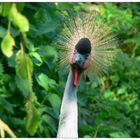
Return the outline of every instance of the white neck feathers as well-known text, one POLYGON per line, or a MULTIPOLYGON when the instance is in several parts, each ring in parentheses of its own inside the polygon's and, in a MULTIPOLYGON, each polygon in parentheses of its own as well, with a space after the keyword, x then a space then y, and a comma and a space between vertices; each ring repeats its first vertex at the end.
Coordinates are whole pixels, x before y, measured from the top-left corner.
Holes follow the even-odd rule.
POLYGON ((64 93, 62 102, 61 106, 60 115, 59 126, 58 130, 57 137, 69 137, 73 138, 78 137, 78 120, 77 122, 78 117, 77 102, 77 87, 74 87, 73 84, 72 71, 70 71, 68 77, 64 93))

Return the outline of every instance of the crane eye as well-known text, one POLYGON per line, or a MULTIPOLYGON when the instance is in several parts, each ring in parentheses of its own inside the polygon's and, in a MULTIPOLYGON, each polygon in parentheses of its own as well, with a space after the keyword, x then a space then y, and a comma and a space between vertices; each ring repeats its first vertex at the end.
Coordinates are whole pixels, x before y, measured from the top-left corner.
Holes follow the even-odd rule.
POLYGON ((86 60, 90 54, 85 54, 84 56, 86 60))

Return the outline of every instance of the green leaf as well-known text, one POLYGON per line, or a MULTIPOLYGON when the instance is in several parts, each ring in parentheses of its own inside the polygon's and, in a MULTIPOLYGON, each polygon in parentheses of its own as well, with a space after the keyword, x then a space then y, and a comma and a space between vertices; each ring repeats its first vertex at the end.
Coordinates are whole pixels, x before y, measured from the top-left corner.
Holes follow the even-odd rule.
POLYGON ((12 26, 11 26, 10 30, 11 28, 10 32, 11 30, 11 35, 15 38, 20 35, 20 31, 12 26))
POLYGON ((1 7, 2 8, 0 14, 5 17, 8 16, 12 5, 12 3, 6 2, 7 3, 3 3, 2 2, 1 7))
POLYGON ((0 76, 2 76, 4 72, 4 68, 2 64, 0 62, 0 76))
POLYGON ((50 11, 50 9, 44 9, 40 8, 42 9, 38 9, 35 14, 34 16, 35 22, 35 27, 38 31, 37 30, 37 35, 45 34, 47 33, 54 32, 59 25, 60 20, 59 19, 58 21, 59 17, 57 17, 57 13, 53 12, 55 11, 50 11), (55 22, 52 21, 56 20, 55 21, 55 22))
POLYGON ((42 116, 42 120, 46 122, 50 128, 51 129, 56 132, 57 131, 56 126, 55 120, 51 117, 48 115, 46 114, 42 116))
POLYGON ((14 38, 9 34, 7 34, 2 41, 1 46, 2 51, 5 56, 10 57, 13 55, 13 47, 15 44, 14 38))
POLYGON ((8 66, 11 67, 15 68, 16 62, 15 58, 16 60, 16 53, 14 53, 11 57, 7 59, 8 63, 8 66))
POLYGON ((37 50, 36 49, 34 46, 34 44, 30 41, 32 40, 29 40, 26 36, 25 34, 24 37, 25 44, 27 48, 30 52, 37 50))
POLYGON ((53 108, 54 112, 55 112, 56 116, 59 116, 59 110, 61 102, 60 97, 56 94, 49 94, 48 99, 50 103, 53 108))
POLYGON ((140 60, 140 56, 137 56, 136 59, 139 63, 140 60))
POLYGON ((18 12, 15 4, 13 4, 13 5, 10 12, 9 18, 13 23, 15 26, 19 28, 21 32, 25 32, 29 31, 29 22, 27 18, 25 16, 18 12))
POLYGON ((20 2, 16 3, 18 11, 23 11, 24 7, 25 7, 25 3, 23 2, 20 2))
POLYGON ((23 118, 17 118, 11 117, 10 119, 9 117, 9 122, 10 120, 11 124, 15 126, 15 125, 18 126, 23 126, 24 124, 23 120, 21 119, 23 118))
POLYGON ((0 38, 4 38, 6 34, 6 29, 1 26, 0 27, 0 38))
POLYGON ((28 80, 26 80, 22 79, 17 76, 16 75, 16 79, 15 77, 16 84, 19 89, 22 93, 24 97, 27 97, 29 93, 29 91, 30 89, 28 80))
POLYGON ((38 76, 37 81, 40 86, 42 86, 47 92, 49 89, 49 87, 54 87, 56 84, 56 82, 48 77, 48 76, 42 73, 38 76))
POLYGON ((33 57, 34 58, 38 61, 36 62, 34 63, 38 66, 41 66, 43 62, 41 56, 40 57, 39 53, 35 52, 30 53, 31 57, 32 55, 33 57))
POLYGON ((91 136, 89 135, 84 135, 84 138, 91 138, 91 136))
POLYGON ((2 3, 0 3, 0 16, 2 13, 2 3))
POLYGON ((12 104, 5 99, 6 98, 0 97, 0 110, 2 106, 3 110, 4 109, 8 112, 12 114, 14 114, 13 104, 12 104))
POLYGON ((40 114, 36 108, 35 107, 33 103, 34 102, 28 101, 26 104, 27 117, 26 115, 25 120, 25 124, 27 132, 32 136, 34 136, 34 135, 36 132, 38 128, 40 121, 40 114))
POLYGON ((51 46, 47 46, 47 54, 45 54, 49 57, 53 57, 54 59, 54 61, 56 61, 58 57, 58 55, 56 49, 51 46))
POLYGON ((118 89, 118 94, 122 94, 127 92, 126 89, 127 88, 123 86, 118 89))
POLYGON ((29 73, 30 75, 31 77, 33 73, 33 65, 32 61, 29 56, 25 53, 24 54, 24 50, 22 49, 18 51, 16 55, 16 74, 22 79, 28 79, 29 77, 29 73))
POLYGON ((128 134, 130 133, 125 132, 115 132, 108 134, 113 138, 129 138, 132 137, 128 134))

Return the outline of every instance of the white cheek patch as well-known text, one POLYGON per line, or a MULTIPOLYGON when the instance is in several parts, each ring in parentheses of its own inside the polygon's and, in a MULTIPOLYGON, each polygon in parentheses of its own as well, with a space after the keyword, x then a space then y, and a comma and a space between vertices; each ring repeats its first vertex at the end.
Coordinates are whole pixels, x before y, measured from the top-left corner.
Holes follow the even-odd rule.
POLYGON ((85 60, 85 58, 83 57, 84 56, 78 53, 76 53, 73 58, 73 63, 78 64, 80 66, 82 66, 84 64, 85 60))
POLYGON ((75 67, 80 67, 78 68, 84 69, 88 68, 91 63, 91 54, 89 54, 83 55, 79 53, 75 53, 73 56, 72 61, 72 66, 75 67))

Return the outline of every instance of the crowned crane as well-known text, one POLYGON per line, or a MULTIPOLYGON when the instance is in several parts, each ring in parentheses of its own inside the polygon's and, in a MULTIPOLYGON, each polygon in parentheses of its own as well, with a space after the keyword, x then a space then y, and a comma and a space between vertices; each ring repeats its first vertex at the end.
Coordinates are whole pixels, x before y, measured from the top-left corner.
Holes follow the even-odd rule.
POLYGON ((63 65, 65 69, 69 69, 69 72, 66 84, 62 101, 60 113, 58 130, 57 137, 62 138, 77 138, 78 136, 78 121, 77 98, 77 89, 80 78, 83 74, 87 75, 88 74, 92 76, 93 76, 93 74, 101 75, 106 73, 108 66, 110 66, 111 65, 113 60, 116 53, 117 40, 115 35, 111 32, 110 28, 101 21, 96 20, 97 15, 80 15, 73 18, 69 18, 69 22, 65 24, 63 33, 59 35, 58 47, 62 49, 60 57, 60 61, 63 65))

